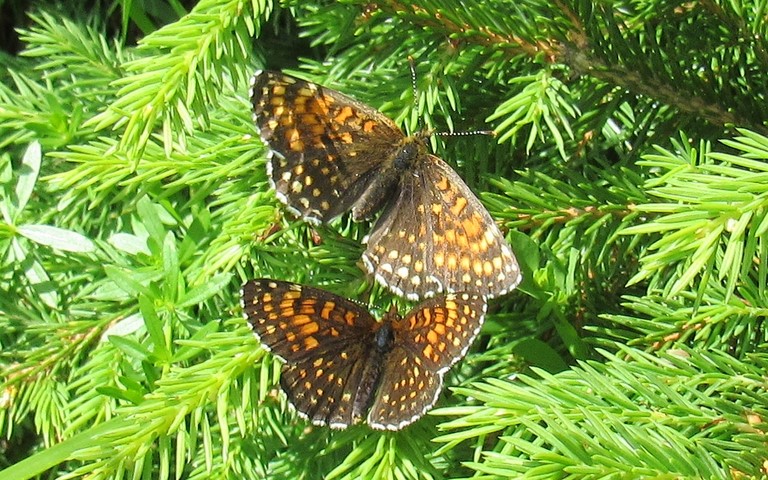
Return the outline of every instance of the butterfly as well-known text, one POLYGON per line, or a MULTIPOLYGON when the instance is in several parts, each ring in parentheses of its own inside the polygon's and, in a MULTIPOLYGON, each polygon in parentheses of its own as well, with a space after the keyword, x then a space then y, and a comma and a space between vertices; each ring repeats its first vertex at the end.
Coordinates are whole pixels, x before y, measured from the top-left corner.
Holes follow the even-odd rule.
POLYGON ((312 224, 324 223, 350 210, 354 221, 370 220, 381 213, 364 241, 368 245, 362 256, 364 267, 381 284, 400 296, 416 300, 442 292, 471 291, 490 298, 510 292, 522 279, 518 262, 492 217, 455 171, 441 159, 428 152, 426 132, 408 137, 388 118, 380 112, 337 91, 276 72, 258 71, 252 79, 251 97, 255 122, 268 149, 267 173, 278 198, 293 213, 312 224))
POLYGON ((242 303, 244 314, 262 345, 283 361, 280 383, 289 401, 301 416, 319 425, 328 425, 333 428, 344 428, 364 419, 370 427, 380 430, 398 430, 417 420, 436 403, 442 387, 444 374, 463 357, 481 329, 487 305, 481 295, 470 293, 451 293, 427 299, 402 318, 393 307, 379 323, 362 305, 324 290, 271 279, 258 279, 247 282, 242 288, 242 303))

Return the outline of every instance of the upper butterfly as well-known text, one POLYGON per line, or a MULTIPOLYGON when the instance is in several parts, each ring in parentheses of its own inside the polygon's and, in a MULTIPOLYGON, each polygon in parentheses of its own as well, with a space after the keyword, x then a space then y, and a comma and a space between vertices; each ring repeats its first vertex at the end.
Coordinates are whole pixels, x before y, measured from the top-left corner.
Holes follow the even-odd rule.
POLYGON ((439 158, 428 152, 425 133, 407 137, 391 120, 375 109, 334 90, 276 72, 260 71, 253 76, 251 94, 254 117, 262 139, 269 148, 268 174, 279 199, 297 216, 314 223, 327 222, 350 209, 354 221, 371 219, 379 210, 384 209, 371 232, 364 240, 368 245, 362 259, 368 271, 382 284, 398 294, 414 301, 441 292, 470 291, 491 298, 512 291, 522 279, 518 263, 500 231, 485 208, 453 169, 439 158))

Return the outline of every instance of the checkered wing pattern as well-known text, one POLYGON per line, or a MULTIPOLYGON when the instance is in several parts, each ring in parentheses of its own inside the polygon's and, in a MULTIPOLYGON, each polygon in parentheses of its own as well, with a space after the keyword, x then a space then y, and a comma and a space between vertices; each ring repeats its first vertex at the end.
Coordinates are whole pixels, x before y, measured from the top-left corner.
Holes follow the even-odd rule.
POLYGON ((261 279, 244 284, 242 295, 244 314, 264 347, 286 362, 281 377, 281 384, 290 402, 301 415, 314 423, 340 428, 346 427, 354 422, 353 404, 358 390, 377 322, 369 313, 358 304, 323 290, 275 280, 261 279))
POLYGON ((368 414, 368 423, 374 428, 380 429, 397 430, 415 421, 434 405, 440 393, 445 372, 465 355, 480 330, 484 320, 486 304, 482 297, 476 294, 459 293, 426 300, 402 319, 394 322, 393 328, 395 333, 394 348, 390 353, 381 375, 381 386, 368 414))
POLYGON ((355 409, 356 393, 365 373, 366 345, 359 343, 352 343, 335 352, 326 352, 311 360, 307 359, 296 364, 289 364, 282 370, 280 383, 290 402, 302 417, 318 425, 328 425, 333 428, 345 428, 358 420, 360 415, 355 409))
POLYGON ((490 298, 504 294, 515 288, 522 279, 517 261, 501 232, 488 212, 469 188, 450 166, 436 156, 426 154, 411 174, 404 175, 400 182, 400 191, 395 201, 384 211, 367 239, 367 247, 362 259, 367 269, 382 284, 412 300, 431 296, 438 292, 472 291, 490 298))
POLYGON ((519 284, 521 277, 518 264, 503 236, 486 210, 458 175, 443 161, 428 153, 423 133, 407 138, 391 120, 376 110, 336 91, 275 72, 258 72, 253 79, 251 95, 256 123, 269 150, 268 174, 278 198, 294 213, 311 222, 325 222, 351 209, 354 221, 374 218, 377 212, 384 210, 370 234, 363 261, 367 269, 379 282, 398 294, 413 300, 429 297, 439 292, 470 291, 493 297, 509 292, 519 284))
POLYGON ((398 127, 388 118, 375 109, 331 89, 275 72, 259 71, 253 77, 251 91, 254 119, 260 131, 262 139, 269 148, 268 174, 279 199, 294 213, 303 219, 316 223, 327 221, 348 210, 375 176, 376 172, 387 156, 381 153, 390 150, 405 137, 398 127))
POLYGON ((482 295, 465 293, 450 294, 425 300, 402 319, 393 308, 381 322, 376 322, 370 314, 355 303, 326 291, 285 282, 264 279, 247 282, 243 289, 243 304, 245 315, 262 344, 285 362, 281 376, 281 386, 299 414, 317 424, 344 428, 366 417, 372 429, 398 430, 420 418, 437 401, 445 372, 465 354, 482 326, 486 305, 482 295))

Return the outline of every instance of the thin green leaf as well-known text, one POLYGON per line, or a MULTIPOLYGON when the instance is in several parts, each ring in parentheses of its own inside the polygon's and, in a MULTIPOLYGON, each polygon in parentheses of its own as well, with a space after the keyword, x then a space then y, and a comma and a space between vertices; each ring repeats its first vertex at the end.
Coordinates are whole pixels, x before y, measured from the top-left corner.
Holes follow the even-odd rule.
POLYGON ((94 252, 96 248, 95 244, 89 239, 83 235, 73 231, 47 225, 40 225, 28 224, 17 227, 18 233, 32 241, 42 245, 49 246, 64 251, 82 253, 87 253, 94 252))
POLYGON ((180 301, 177 305, 178 308, 186 308, 197 305, 218 294, 221 294, 225 287, 229 285, 231 281, 231 274, 222 274, 213 277, 203 284, 197 286, 188 291, 184 297, 180 301))
POLYGON ((22 161, 19 177, 16 187, 16 196, 15 215, 18 215, 26 206, 34 190, 40 170, 42 158, 41 146, 39 142, 35 141, 30 144, 25 151, 22 161))

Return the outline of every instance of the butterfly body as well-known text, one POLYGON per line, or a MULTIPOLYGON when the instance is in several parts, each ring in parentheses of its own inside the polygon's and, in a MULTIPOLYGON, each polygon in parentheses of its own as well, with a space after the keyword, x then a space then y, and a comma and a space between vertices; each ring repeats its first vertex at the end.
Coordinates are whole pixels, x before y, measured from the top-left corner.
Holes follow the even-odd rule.
POLYGON ((383 367, 386 363, 388 355, 392 350, 394 342, 394 333, 391 326, 388 322, 383 321, 374 335, 371 343, 373 347, 369 355, 366 360, 366 364, 361 375, 361 382, 357 389, 353 406, 352 420, 355 424, 362 419, 364 419, 367 412, 370 408, 380 383, 383 367))
POLYGON ((326 222, 350 210, 355 221, 371 219, 381 212, 365 242, 367 246, 362 258, 365 268, 377 281, 397 294, 412 300, 426 298, 441 292, 471 291, 491 298, 513 290, 521 280, 519 264, 491 216, 455 171, 444 161, 428 152, 425 140, 427 133, 405 136, 395 123, 380 112, 337 91, 276 72, 261 71, 253 77, 251 93, 255 120, 263 141, 269 148, 268 175, 278 198, 297 216, 315 224, 326 222))
POLYGON ((406 137, 401 145, 397 145, 394 151, 386 155, 387 161, 383 162, 380 168, 372 171, 361 184, 362 193, 357 196, 354 188, 349 190, 355 198, 351 206, 352 217, 354 221, 370 220, 387 205, 389 199, 400 195, 402 182, 406 175, 411 174, 416 170, 416 164, 419 160, 417 141, 414 137, 406 137))
POLYGON ((375 429, 398 430, 418 419, 437 401, 445 372, 464 355, 479 331, 484 319, 485 300, 476 294, 451 294, 427 300, 402 317, 392 308, 379 323, 361 305, 321 289, 261 278, 244 284, 242 296, 244 313, 263 346, 285 362, 281 375, 281 385, 291 403, 302 416, 317 424, 343 428, 363 420, 375 429))

